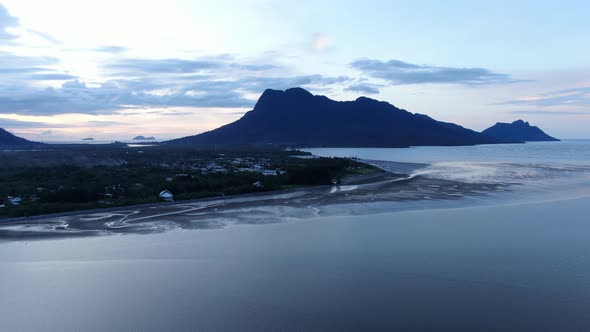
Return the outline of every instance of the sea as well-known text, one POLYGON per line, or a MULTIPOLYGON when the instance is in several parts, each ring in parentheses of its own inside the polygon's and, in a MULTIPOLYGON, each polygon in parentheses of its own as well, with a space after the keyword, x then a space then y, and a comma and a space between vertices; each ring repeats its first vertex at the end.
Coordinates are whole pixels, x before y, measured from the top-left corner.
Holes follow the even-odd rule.
POLYGON ((403 149, 306 149, 317 156, 355 157, 370 162, 406 162, 427 164, 415 170, 420 176, 469 182, 510 183, 517 189, 483 197, 487 204, 474 204, 474 200, 464 199, 448 208, 422 206, 418 209, 328 216, 264 224, 239 224, 217 229, 197 230, 177 230, 154 234, 105 236, 34 241, 0 241, 0 313, 3 331, 439 331, 590 331, 590 139, 556 142, 456 147, 419 147, 403 149))

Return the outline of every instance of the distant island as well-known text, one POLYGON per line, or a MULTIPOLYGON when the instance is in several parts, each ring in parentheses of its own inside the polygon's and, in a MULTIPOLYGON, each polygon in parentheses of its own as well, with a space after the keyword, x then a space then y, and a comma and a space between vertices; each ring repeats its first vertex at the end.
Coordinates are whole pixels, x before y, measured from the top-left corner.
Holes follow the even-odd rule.
POLYGON ((137 136, 132 139, 135 140, 155 140, 155 137, 151 136, 150 137, 146 137, 139 135, 141 136, 137 136))
POLYGON ((415 114, 396 107, 388 103, 364 97, 351 101, 338 102, 321 95, 314 95, 301 88, 292 88, 284 91, 268 89, 261 95, 254 108, 237 121, 205 133, 169 141, 165 144, 203 144, 207 145, 258 144, 270 144, 312 147, 398 147, 421 146, 450 146, 520 142, 520 140, 498 138, 482 134, 455 124, 437 121, 425 115, 415 114))
POLYGON ((558 141, 560 140, 548 135, 539 128, 535 126, 531 126, 529 123, 522 120, 518 120, 511 123, 497 123, 493 126, 483 131, 482 134, 500 139, 529 142, 538 141, 558 141))
POLYGON ((43 145, 43 143, 33 142, 17 136, 9 132, 4 129, 0 128, 0 147, 32 147, 40 145, 43 145))
POLYGON ((81 140, 83 141, 94 141, 94 138, 88 137, 90 138, 85 138, 81 140))

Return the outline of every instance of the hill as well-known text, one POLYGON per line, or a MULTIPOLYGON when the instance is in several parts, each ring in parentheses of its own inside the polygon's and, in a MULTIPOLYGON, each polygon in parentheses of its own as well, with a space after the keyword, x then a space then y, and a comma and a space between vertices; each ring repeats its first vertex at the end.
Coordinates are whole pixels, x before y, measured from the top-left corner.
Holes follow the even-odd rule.
POLYGON ((560 140, 548 135, 539 128, 535 126, 531 126, 529 123, 522 120, 518 120, 511 123, 497 123, 493 126, 483 131, 482 134, 500 139, 522 141, 558 141, 560 140))
POLYGON ((208 132, 166 142, 172 144, 279 144, 314 147, 398 147, 436 145, 469 145, 493 143, 506 143, 506 140, 489 137, 454 124, 437 121, 425 115, 411 113, 387 103, 364 97, 351 101, 338 102, 324 96, 314 95, 301 88, 292 88, 285 91, 268 89, 264 92, 257 102, 254 108, 237 121, 208 132))
POLYGON ((141 136, 137 136, 132 139, 135 140, 155 140, 155 137, 151 136, 150 137, 146 137, 139 135, 141 136))
POLYGON ((13 134, 1 128, 0 129, 0 146, 3 147, 23 147, 39 145, 40 143, 29 141, 23 138, 16 136, 13 134))

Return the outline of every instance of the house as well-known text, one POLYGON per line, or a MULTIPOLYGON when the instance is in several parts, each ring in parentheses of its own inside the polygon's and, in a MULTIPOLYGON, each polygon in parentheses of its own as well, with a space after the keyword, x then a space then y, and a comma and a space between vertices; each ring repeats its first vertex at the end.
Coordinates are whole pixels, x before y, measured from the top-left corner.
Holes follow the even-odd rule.
POLYGON ((169 191, 167 190, 161 191, 159 195, 161 199, 165 201, 170 202, 174 200, 173 198, 174 198, 173 194, 169 191))

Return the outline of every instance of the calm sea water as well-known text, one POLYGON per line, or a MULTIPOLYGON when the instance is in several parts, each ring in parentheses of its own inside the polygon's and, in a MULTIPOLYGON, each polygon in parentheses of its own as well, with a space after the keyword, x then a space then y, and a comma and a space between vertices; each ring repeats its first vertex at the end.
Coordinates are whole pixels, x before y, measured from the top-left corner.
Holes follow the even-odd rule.
POLYGON ((531 142, 524 144, 506 144, 448 147, 423 147, 401 148, 317 148, 303 149, 316 155, 321 156, 356 157, 363 159, 426 163, 449 162, 500 162, 523 163, 564 164, 573 164, 590 165, 590 140, 565 140, 558 142, 531 142))
POLYGON ((425 210, 323 218, 265 225, 240 225, 217 230, 175 231, 162 234, 115 236, 32 242, 0 242, 0 313, 3 329, 10 331, 129 331, 134 330, 147 331, 366 331, 590 331, 590 218, 590 184, 567 180, 585 175, 590 141, 568 141, 559 143, 442 148, 390 149, 313 149, 315 154, 356 156, 360 158, 433 163, 430 176, 449 176, 482 166, 464 179, 530 179, 543 183, 548 179, 560 183, 544 203, 523 203, 517 199, 509 204, 473 207, 467 202, 461 209, 425 210))

